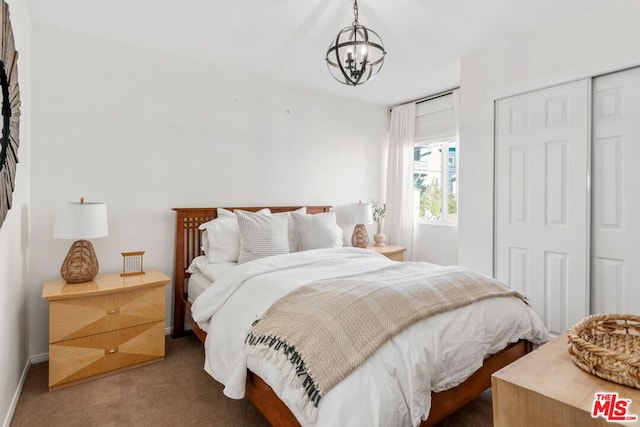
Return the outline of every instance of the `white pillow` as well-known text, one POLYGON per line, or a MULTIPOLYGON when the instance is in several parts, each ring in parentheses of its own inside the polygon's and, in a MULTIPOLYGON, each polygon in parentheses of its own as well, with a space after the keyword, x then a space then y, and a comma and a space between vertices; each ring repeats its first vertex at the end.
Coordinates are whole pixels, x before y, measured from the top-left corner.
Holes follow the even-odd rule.
POLYGON ((249 212, 236 211, 239 228, 240 238, 241 243, 238 264, 247 262, 268 256, 284 254, 289 253, 288 230, 288 221, 287 216, 281 215, 266 216, 249 212))
POLYGON ((237 262, 240 249, 240 241, 238 223, 235 216, 229 217, 221 217, 214 220, 207 224, 205 228, 206 235, 202 237, 203 243, 203 248, 209 262, 213 263, 218 262, 237 262))
MULTIPOLYGON (((201 237, 202 245, 202 249, 207 257, 208 262, 214 263, 221 262, 237 262, 239 257, 240 249, 240 236, 236 213, 232 211, 222 208, 218 208, 217 212, 219 216, 215 219, 200 225, 198 228, 204 231, 201 237)), ((256 213, 262 215, 270 215, 270 209, 261 209, 256 213)))
POLYGON ((342 236, 336 223, 335 212, 329 212, 314 214, 304 214, 292 212, 292 217, 296 225, 300 250, 302 251, 311 249, 339 247, 343 246, 342 236))
MULTIPOLYGON (((286 216, 288 221, 288 230, 289 252, 291 253, 299 251, 299 247, 297 229, 294 221, 291 215, 292 212, 286 212, 271 214, 275 216, 280 215, 286 216)), ((294 211, 302 214, 306 214, 306 207, 302 207, 294 211)))
MULTIPOLYGON (((200 224, 198 228, 201 230, 205 230, 207 225, 211 224, 218 219, 224 217, 235 217, 235 212, 224 208, 217 208, 217 217, 214 219, 205 223, 200 224)), ((270 216, 271 212, 269 208, 264 208, 257 211, 256 213, 270 216)))
MULTIPOLYGON (((234 211, 223 208, 217 208, 217 216, 220 217, 224 217, 235 216, 235 215, 234 211)), ((257 212, 260 213, 264 213, 269 214, 271 210, 267 209, 263 209, 257 212)))
POLYGON ((238 264, 235 262, 229 262, 209 263, 206 256, 199 256, 194 258, 186 272, 194 274, 200 272, 212 282, 216 280, 224 274, 234 268, 238 264))
POLYGON ((343 246, 344 244, 343 236, 344 232, 343 228, 339 225, 336 225, 336 227, 338 239, 340 242, 339 247, 343 246))

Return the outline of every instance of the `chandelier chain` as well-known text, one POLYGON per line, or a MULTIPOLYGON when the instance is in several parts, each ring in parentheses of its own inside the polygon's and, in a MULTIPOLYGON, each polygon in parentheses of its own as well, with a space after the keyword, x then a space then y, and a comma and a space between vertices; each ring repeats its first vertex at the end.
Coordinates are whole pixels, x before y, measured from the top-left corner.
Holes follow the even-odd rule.
POLYGON ((359 25, 358 18, 358 9, 357 0, 354 0, 353 10, 354 12, 354 20, 352 24, 355 27, 359 25))

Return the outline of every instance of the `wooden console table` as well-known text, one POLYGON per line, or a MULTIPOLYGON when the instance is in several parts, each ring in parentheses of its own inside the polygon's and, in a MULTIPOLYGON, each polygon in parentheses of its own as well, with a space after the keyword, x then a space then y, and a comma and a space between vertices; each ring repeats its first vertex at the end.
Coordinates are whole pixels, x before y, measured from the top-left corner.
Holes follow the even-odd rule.
POLYGON ((526 427, 621 426, 640 426, 640 390, 600 379, 581 370, 571 361, 567 348, 568 339, 565 333, 557 338, 495 373, 492 378, 492 391, 494 427, 526 427), (618 393, 619 399, 632 399, 627 412, 638 416, 638 421, 632 422, 608 421, 602 417, 595 418, 591 417, 595 393, 618 393))

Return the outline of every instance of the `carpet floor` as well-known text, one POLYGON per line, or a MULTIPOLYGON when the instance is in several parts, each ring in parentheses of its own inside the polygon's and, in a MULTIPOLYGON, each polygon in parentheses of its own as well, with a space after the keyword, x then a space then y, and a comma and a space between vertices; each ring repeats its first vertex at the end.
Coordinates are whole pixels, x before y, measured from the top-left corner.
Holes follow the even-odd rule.
MULTIPOLYGON (((51 392, 48 391, 48 363, 35 364, 30 367, 11 425, 15 427, 28 426, 218 426, 268 426, 267 422, 248 400, 235 400, 223 397, 222 386, 203 371, 204 353, 202 345, 193 335, 177 339, 167 338, 165 361, 129 370, 51 392)), ((492 427, 491 393, 487 391, 459 411, 440 423, 438 427, 492 427)))

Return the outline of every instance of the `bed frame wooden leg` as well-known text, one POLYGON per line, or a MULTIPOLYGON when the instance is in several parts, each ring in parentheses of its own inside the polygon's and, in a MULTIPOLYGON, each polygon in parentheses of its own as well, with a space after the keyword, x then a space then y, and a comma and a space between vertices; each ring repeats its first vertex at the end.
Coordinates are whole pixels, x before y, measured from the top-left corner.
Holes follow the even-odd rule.
POLYGON ((184 335, 184 327, 185 311, 185 307, 181 300, 180 296, 176 295, 174 299, 174 305, 173 326, 171 334, 172 338, 176 338, 180 337, 184 335))

